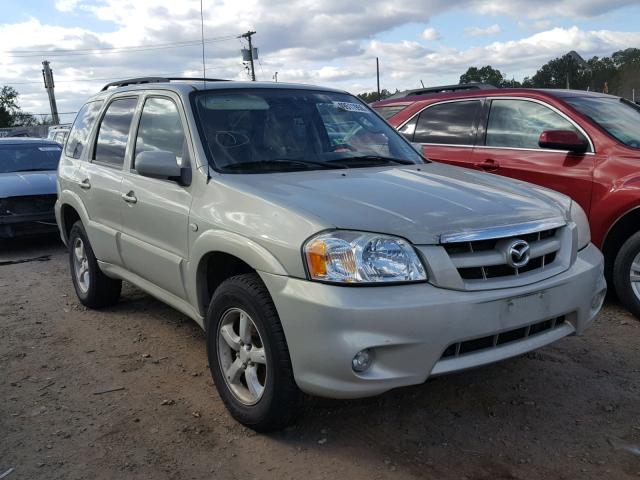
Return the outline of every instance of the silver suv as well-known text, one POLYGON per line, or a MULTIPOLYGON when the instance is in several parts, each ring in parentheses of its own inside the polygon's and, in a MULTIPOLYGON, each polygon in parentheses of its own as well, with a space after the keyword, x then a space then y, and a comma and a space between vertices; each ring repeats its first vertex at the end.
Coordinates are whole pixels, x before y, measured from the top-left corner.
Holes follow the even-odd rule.
POLYGON ((132 80, 109 85, 84 105, 73 124, 60 162, 56 214, 63 241, 68 245, 72 279, 80 302, 91 308, 105 307, 117 302, 124 279, 194 319, 205 331, 210 370, 221 397, 235 419, 258 431, 282 428, 294 418, 302 392, 332 398, 354 398, 379 394, 393 388, 422 383, 428 378, 516 356, 586 329, 600 310, 606 290, 601 253, 591 244, 588 224, 582 208, 562 194, 517 181, 428 161, 366 105, 347 92, 303 85, 153 78, 132 80))

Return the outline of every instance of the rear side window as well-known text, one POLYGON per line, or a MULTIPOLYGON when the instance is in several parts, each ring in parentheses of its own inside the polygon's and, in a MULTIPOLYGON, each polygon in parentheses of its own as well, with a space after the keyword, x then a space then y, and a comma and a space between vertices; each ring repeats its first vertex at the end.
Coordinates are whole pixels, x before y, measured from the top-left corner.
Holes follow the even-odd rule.
POLYGON ((101 101, 90 102, 84 105, 79 112, 75 120, 69 135, 69 139, 66 145, 65 154, 69 157, 76 159, 80 158, 86 144, 88 136, 96 120, 98 114, 103 102, 101 101))
POLYGON ((374 107, 374 110, 381 115, 384 119, 388 119, 403 110, 408 106, 406 105, 394 105, 390 106, 386 106, 374 107))
POLYGON ((94 161, 120 166, 124 163, 127 142, 131 124, 138 99, 136 98, 122 98, 113 101, 108 107, 99 128, 94 155, 94 161))
POLYGON ((423 110, 418 119, 413 141, 419 143, 473 145, 475 140, 475 121, 481 107, 481 100, 471 100, 438 104, 423 110))
POLYGON ((548 107, 535 102, 523 100, 505 100, 492 100, 487 128, 486 139, 486 146, 535 149, 539 149, 539 137, 544 130, 568 130, 576 132, 580 137, 584 138, 572 123, 548 107))
POLYGON ((182 165, 188 154, 183 126, 177 106, 173 101, 167 98, 152 97, 147 99, 144 105, 138 129, 135 148, 135 156, 145 151, 156 150, 168 151, 174 154, 179 165, 182 165))

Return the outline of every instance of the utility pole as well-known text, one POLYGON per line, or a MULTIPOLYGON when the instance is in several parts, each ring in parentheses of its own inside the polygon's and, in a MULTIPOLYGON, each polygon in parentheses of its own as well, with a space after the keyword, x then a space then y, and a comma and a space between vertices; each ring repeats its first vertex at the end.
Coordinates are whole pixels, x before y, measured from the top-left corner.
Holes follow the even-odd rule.
POLYGON ((46 60, 42 62, 43 67, 42 71, 44 82, 45 89, 46 89, 48 94, 50 105, 52 120, 53 125, 59 125, 59 119, 57 107, 55 97, 54 90, 54 86, 53 73, 49 65, 49 61, 46 60))
POLYGON ((377 97, 379 102, 381 100, 380 87, 380 83, 379 64, 379 60, 377 56, 376 59, 376 66, 377 86, 377 97))
POLYGON ((252 43, 252 39, 251 37, 257 32, 253 31, 249 31, 244 34, 243 34, 239 37, 245 38, 248 40, 249 50, 249 58, 251 70, 251 77, 252 81, 256 81, 254 63, 254 59, 252 43))

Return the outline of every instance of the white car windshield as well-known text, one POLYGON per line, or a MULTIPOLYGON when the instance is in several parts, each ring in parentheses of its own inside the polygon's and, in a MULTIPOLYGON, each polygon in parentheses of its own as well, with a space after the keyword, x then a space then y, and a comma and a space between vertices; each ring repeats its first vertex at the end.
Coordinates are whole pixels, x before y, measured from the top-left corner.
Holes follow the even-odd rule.
POLYGON ((331 168, 350 168, 423 163, 422 157, 390 126, 358 99, 348 94, 298 89, 263 88, 265 89, 220 90, 199 92, 193 97, 198 118, 201 136, 212 166, 220 171, 232 173, 254 173, 331 168))

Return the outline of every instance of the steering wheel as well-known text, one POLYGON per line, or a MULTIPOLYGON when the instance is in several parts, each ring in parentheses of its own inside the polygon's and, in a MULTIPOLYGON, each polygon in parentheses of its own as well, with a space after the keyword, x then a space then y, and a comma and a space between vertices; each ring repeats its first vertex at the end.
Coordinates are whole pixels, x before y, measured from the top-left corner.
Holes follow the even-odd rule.
POLYGON ((346 143, 342 143, 342 144, 335 145, 331 147, 331 151, 334 152, 342 152, 347 151, 356 152, 357 150, 356 148, 346 143))

